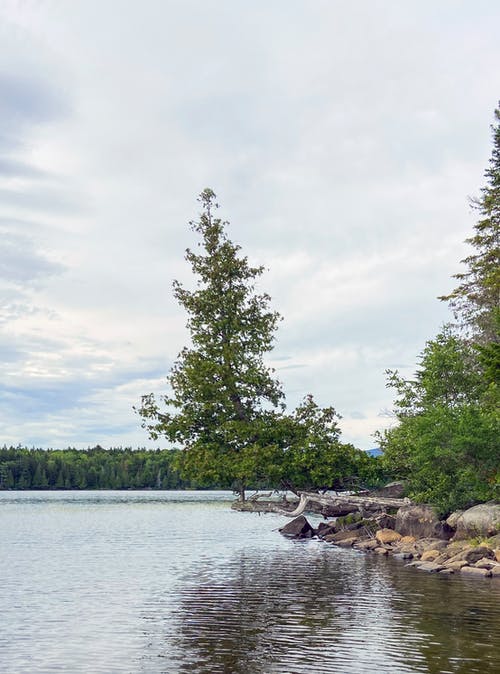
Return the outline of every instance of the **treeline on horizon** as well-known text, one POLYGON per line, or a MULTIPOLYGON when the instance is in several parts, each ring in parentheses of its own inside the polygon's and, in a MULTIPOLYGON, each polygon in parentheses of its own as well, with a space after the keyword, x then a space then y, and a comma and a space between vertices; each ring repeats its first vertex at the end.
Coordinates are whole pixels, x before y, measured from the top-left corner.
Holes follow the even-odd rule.
MULTIPOLYGON (((55 449, 4 446, 0 450, 0 490, 30 490, 137 489, 161 489, 166 490, 199 489, 235 489, 235 481, 229 476, 205 476, 203 480, 198 480, 183 469, 184 452, 179 449, 153 449, 125 447, 114 447, 107 449, 100 446, 79 450, 75 448, 55 449)), ((319 479, 324 486, 331 482, 340 489, 380 485, 386 476, 382 470, 381 462, 366 453, 349 445, 343 445, 339 464, 324 465, 322 455, 308 467, 303 465, 297 466, 293 452, 289 453, 288 460, 274 476, 265 475, 257 478, 249 485, 249 489, 312 489, 319 479), (334 477, 341 467, 349 476, 339 480, 334 477)))
MULTIPOLYGON (((117 448, 105 449, 99 446, 82 450, 70 448, 61 450, 4 446, 0 451, 0 490, 61 489, 194 489, 202 487, 195 480, 182 478, 175 464, 179 450, 173 449, 117 448)), ((223 488, 229 485, 215 483, 203 486, 209 488, 223 488)))

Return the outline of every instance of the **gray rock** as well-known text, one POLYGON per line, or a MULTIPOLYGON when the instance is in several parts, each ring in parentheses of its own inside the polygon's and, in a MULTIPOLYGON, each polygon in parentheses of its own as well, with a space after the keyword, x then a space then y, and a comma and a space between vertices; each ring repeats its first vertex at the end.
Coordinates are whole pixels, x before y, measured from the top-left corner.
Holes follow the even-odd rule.
POLYGON ((433 562, 424 562, 419 565, 419 569, 430 573, 434 573, 442 571, 445 567, 443 565, 437 564, 433 562))
POLYGON ((486 569, 473 567, 469 566, 465 566, 461 568, 461 573, 473 576, 482 577, 491 577, 491 571, 486 569))
POLYGON ((318 536, 323 537, 330 534, 334 534, 336 531, 336 527, 335 522, 320 522, 318 526, 317 531, 318 536))
POLYGON ((446 520, 446 522, 452 529, 456 529, 457 525, 457 521, 459 517, 463 514, 464 510, 459 510, 452 513, 451 514, 446 520))
POLYGON ((454 533, 452 528, 445 522, 440 521, 430 506, 424 505, 411 505, 400 507, 396 515, 395 530, 403 536, 410 535, 418 539, 426 537, 448 540, 454 533))
POLYGON ((301 515, 285 525, 284 527, 279 530, 282 535, 293 538, 312 538, 315 532, 305 517, 301 515))
POLYGON ((398 482, 392 482, 377 490, 372 492, 370 492, 370 496, 374 496, 390 498, 399 498, 403 497, 405 489, 405 484, 402 482, 396 481, 398 482))
POLYGON ((493 551, 489 548, 484 546, 477 546, 467 551, 464 556, 464 560, 470 565, 474 564, 480 560, 484 558, 494 560, 495 556, 493 551))
POLYGON ((491 502, 477 505, 469 509, 457 514, 453 513, 448 520, 452 519, 456 527, 455 540, 471 538, 478 536, 485 537, 495 536, 500 530, 500 504, 491 502))
POLYGON ((336 543, 345 540, 351 539, 355 540, 362 537, 363 533, 359 530, 346 530, 324 536, 324 540, 328 542, 332 542, 336 543))

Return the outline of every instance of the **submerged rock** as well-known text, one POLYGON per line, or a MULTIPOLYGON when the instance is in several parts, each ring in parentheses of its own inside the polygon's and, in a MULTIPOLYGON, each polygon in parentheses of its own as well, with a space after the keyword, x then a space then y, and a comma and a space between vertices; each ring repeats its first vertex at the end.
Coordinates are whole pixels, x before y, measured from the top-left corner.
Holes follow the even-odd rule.
POLYGON ((461 569, 461 573, 464 573, 473 576, 483 577, 487 577, 491 576, 491 571, 487 569, 468 566, 463 566, 461 569))

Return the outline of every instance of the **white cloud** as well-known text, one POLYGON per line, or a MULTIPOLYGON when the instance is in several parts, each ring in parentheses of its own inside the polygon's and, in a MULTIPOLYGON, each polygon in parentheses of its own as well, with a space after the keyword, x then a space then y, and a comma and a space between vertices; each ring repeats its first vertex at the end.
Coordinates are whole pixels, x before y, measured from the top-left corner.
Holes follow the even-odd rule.
POLYGON ((193 240, 186 223, 198 213, 195 195, 207 184, 217 190, 232 236, 252 259, 270 268, 261 283, 283 315, 273 358, 292 404, 309 391, 342 412, 345 437, 367 447, 373 444, 370 434, 384 423, 377 414, 392 400, 384 384, 384 369, 400 363, 411 368, 419 351, 448 315, 434 298, 450 289, 474 221, 468 210, 467 196, 478 192, 490 150, 489 126, 500 89, 500 47, 496 33, 500 12, 496 3, 420 2, 305 3, 183 2, 105 3, 79 0, 69 3, 6 2, 0 9, 0 226, 2 230, 1 335, 4 422, 0 441, 43 444, 145 444, 147 440, 130 408, 144 392, 162 389, 162 376, 186 340, 185 318, 171 295, 171 279, 191 280, 182 253, 193 240))

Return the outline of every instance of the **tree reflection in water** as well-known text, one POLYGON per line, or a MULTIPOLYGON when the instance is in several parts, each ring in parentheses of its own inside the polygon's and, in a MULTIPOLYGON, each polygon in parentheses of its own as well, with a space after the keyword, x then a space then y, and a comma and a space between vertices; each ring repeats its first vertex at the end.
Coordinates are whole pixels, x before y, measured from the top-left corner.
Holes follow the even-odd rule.
POLYGON ((347 674, 381 671, 385 674, 442 673, 464 674, 468 672, 495 673, 493 658, 495 646, 494 633, 499 627, 499 616, 481 615, 481 595, 490 609, 491 581, 461 583, 459 578, 440 578, 405 568, 397 562, 312 543, 290 545, 293 549, 277 551, 265 558, 259 550, 242 553, 226 564, 201 564, 182 579, 169 603, 174 607, 158 618, 162 626, 162 635, 155 645, 156 651, 162 658, 162 672, 185 674, 310 673, 338 672, 347 674))

